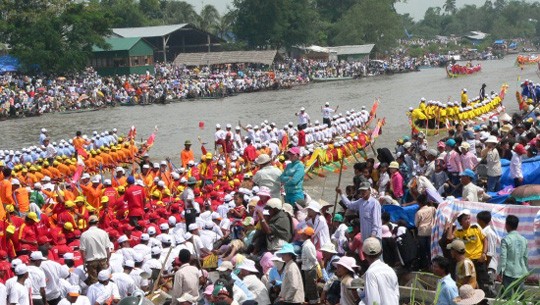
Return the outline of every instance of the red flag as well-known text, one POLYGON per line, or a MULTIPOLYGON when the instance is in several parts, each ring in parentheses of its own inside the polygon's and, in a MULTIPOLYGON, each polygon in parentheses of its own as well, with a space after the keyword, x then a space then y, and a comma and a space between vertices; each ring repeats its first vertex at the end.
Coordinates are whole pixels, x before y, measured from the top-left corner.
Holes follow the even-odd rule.
POLYGON ((201 146, 201 148, 202 154, 205 155, 207 154, 207 151, 203 143, 201 146))
POLYGON ((157 126, 155 126, 155 130, 154 131, 149 137, 146 142, 147 148, 148 149, 152 146, 155 140, 156 134, 158 130, 157 126))
POLYGON ((375 100, 375 101, 371 109, 370 113, 370 117, 374 117, 376 114, 377 108, 378 110, 379 100, 375 100))
POLYGON ((77 163, 76 170, 73 176, 72 177, 72 183, 77 183, 81 177, 84 170, 85 166, 84 162, 80 154, 77 158, 77 163))
POLYGON ((129 131, 128 134, 128 138, 131 140, 135 139, 136 135, 136 130, 135 126, 132 126, 129 131))
POLYGON ((78 156, 81 156, 85 159, 87 159, 89 156, 85 149, 83 148, 77 148, 77 152, 78 156))

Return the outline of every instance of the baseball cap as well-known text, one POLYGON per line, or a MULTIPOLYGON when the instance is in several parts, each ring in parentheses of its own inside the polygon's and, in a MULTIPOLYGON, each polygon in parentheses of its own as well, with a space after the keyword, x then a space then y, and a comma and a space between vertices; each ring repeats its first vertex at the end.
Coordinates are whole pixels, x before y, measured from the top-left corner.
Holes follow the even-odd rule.
POLYGON ((449 250, 453 250, 452 249, 460 253, 465 253, 465 244, 462 240, 458 239, 454 239, 451 243, 447 245, 447 249, 449 250))
POLYGON ((101 270, 98 274, 98 280, 101 281, 106 281, 110 279, 111 275, 110 271, 106 269, 105 270, 101 270))
POLYGON ((221 265, 215 270, 223 272, 224 271, 233 270, 234 268, 233 263, 229 261, 225 261, 221 263, 221 265))
POLYGON ((308 236, 312 236, 314 235, 314 231, 312 227, 307 226, 307 227, 299 231, 298 234, 304 234, 308 236))
POLYGON ((16 275, 22 275, 27 273, 28 271, 28 267, 24 264, 22 263, 16 266, 14 271, 16 275))
POLYGON ((87 222, 91 223, 95 223, 99 222, 99 218, 95 215, 91 215, 89 218, 89 221, 87 222))
POLYGON ((370 255, 375 255, 379 254, 382 250, 382 248, 381 243, 379 239, 372 237, 368 237, 364 242, 362 250, 365 254, 370 255))
POLYGON ((43 255, 41 251, 33 251, 30 255, 30 259, 33 261, 43 260, 47 260, 46 259, 43 255))

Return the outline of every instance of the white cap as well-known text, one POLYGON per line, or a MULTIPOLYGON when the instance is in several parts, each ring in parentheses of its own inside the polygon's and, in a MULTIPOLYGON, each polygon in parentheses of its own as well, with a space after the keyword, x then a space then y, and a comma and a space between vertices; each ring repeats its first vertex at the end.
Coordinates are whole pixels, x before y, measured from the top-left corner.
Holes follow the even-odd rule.
POLYGON ((43 256, 43 255, 41 251, 33 251, 30 256, 30 259, 33 261, 42 260, 42 261, 47 259, 43 256))
POLYGON ((17 265, 14 270, 16 275, 23 275, 27 273, 28 273, 28 267, 24 264, 20 263, 22 264, 17 265))
POLYGON ((111 275, 110 271, 107 269, 103 270, 101 270, 98 274, 98 281, 106 281, 110 279, 111 275))
POLYGON ((112 181, 109 179, 105 179, 103 184, 106 185, 112 185, 112 181))
POLYGON ((69 253, 65 253, 63 256, 63 259, 66 260, 73 260, 74 258, 74 254, 70 252, 67 252, 69 253))
POLYGON ((143 241, 148 241, 150 237, 149 234, 145 233, 142 233, 140 239, 143 241))
POLYGON ((305 109, 306 108, 302 107, 301 106, 300 111, 305 111, 305 109))
POLYGON ((165 187, 165 182, 161 180, 159 182, 158 180, 157 186, 164 187, 165 187))
POLYGON ((195 223, 193 223, 188 226, 188 231, 198 230, 199 228, 197 224, 195 223))
POLYGON ((87 173, 83 173, 82 177, 80 178, 83 179, 89 179, 90 177, 91 176, 87 173))
POLYGON ((160 164, 161 165, 163 166, 164 164, 166 167, 167 163, 166 161, 161 161, 160 164))
POLYGON ((227 124, 226 127, 227 129, 231 129, 232 127, 232 125, 231 124, 227 124))
POLYGON ((124 169, 121 167, 117 167, 115 171, 118 172, 124 172, 124 169))
POLYGON ((171 215, 168 219, 168 223, 172 226, 174 226, 177 222, 177 221, 176 217, 171 215))
POLYGON ((91 180, 91 183, 99 183, 100 181, 99 177, 96 175, 97 176, 93 176, 91 180))
POLYGON ((123 264, 124 267, 133 268, 135 267, 135 264, 133 260, 126 260, 123 264))
POLYGON ((216 129, 220 129, 221 127, 221 125, 220 124, 216 124, 216 129))
POLYGON ((17 258, 15 260, 14 258, 11 262, 11 267, 14 268, 19 265, 24 263, 22 262, 23 261, 17 258))
POLYGON ((169 230, 169 226, 168 223, 164 223, 160 224, 160 230, 164 231, 165 230, 169 230))
POLYGON ((123 235, 119 237, 117 241, 119 244, 125 242, 129 240, 129 238, 125 235, 123 235))
POLYGON ((44 176, 41 181, 44 182, 51 182, 51 178, 48 176, 44 176))
POLYGON ((147 229, 147 233, 150 235, 155 235, 156 233, 156 231, 155 227, 152 226, 147 229))
POLYGON ((148 164, 144 164, 142 168, 145 169, 150 169, 150 166, 148 164))
POLYGON ((14 180, 13 178, 11 182, 12 184, 13 185, 19 185, 20 187, 20 181, 19 180, 14 178, 14 180))
POLYGON ((47 129, 43 128, 41 130, 42 133, 46 133, 47 131, 47 129))
POLYGON ((159 246, 155 246, 153 247, 152 247, 151 251, 152 255, 160 255, 162 252, 161 248, 157 247, 159 246))

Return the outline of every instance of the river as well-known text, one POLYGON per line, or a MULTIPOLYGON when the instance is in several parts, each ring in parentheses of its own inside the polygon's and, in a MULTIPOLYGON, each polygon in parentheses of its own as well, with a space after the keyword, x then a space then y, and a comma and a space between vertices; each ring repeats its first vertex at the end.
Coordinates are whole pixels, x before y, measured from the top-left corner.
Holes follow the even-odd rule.
MULTIPOLYGON (((235 126, 239 119, 243 125, 250 123, 254 125, 266 120, 277 123, 280 128, 290 121, 296 124, 294 113, 304 106, 312 121, 321 120, 320 107, 326 102, 330 102, 332 107, 339 106, 338 112, 344 112, 352 108, 358 110, 364 105, 369 110, 375 98, 381 99, 377 114, 379 118, 386 117, 387 124, 383 129, 383 135, 377 140, 376 147, 393 146, 396 139, 410 133, 410 128, 405 114, 408 107, 417 105, 421 97, 446 102, 449 97, 453 100, 460 100, 460 88, 467 88, 470 97, 477 95, 482 83, 486 83, 488 92, 493 90, 498 92, 501 84, 507 83, 509 87, 505 104, 508 112, 512 113, 518 109, 514 94, 519 85, 518 78, 539 81, 536 65, 527 66, 522 70, 515 65, 516 56, 508 56, 501 60, 481 62, 483 71, 473 75, 449 80, 443 68, 430 68, 416 72, 329 83, 316 83, 285 90, 244 94, 219 100, 199 100, 159 105, 111 108, 99 111, 68 115, 56 114, 47 114, 42 116, 0 122, 0 149, 16 149, 37 144, 41 127, 48 129, 51 137, 55 140, 72 138, 78 129, 91 136, 93 130, 102 131, 116 127, 121 134, 126 134, 131 126, 136 125, 138 138, 146 139, 157 125, 159 129, 151 154, 154 160, 158 161, 169 155, 175 163, 179 163, 179 153, 186 139, 190 139, 196 144, 198 135, 206 142, 213 143, 214 126, 217 122, 223 126, 228 123, 235 126), (198 122, 204 122, 205 128, 201 130, 198 122)), ((318 198, 320 192, 324 191, 324 199, 333 201, 333 192, 329 190, 337 184, 336 174, 329 174, 326 180, 318 177, 306 183, 306 188, 318 198)), ((352 170, 347 170, 344 180, 349 183, 352 170)), ((198 145, 193 146, 198 154, 198 145)), ((206 146, 213 148, 213 144, 206 146)))

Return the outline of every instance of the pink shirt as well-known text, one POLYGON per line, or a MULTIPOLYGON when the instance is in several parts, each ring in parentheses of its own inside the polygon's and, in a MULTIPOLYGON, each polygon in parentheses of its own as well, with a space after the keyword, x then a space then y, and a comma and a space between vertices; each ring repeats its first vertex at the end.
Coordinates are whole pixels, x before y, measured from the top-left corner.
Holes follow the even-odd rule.
POLYGON ((400 198, 403 197, 403 179, 399 171, 396 171, 393 175, 392 173, 391 182, 391 189, 393 193, 396 198, 400 198))
POLYGON ((461 155, 461 162, 463 170, 468 169, 469 169, 473 170, 476 166, 478 164, 478 160, 476 156, 470 151, 469 151, 465 154, 461 155))
POLYGON ((453 173, 459 173, 463 171, 463 170, 459 154, 456 151, 452 150, 446 155, 446 164, 448 172, 453 173))

